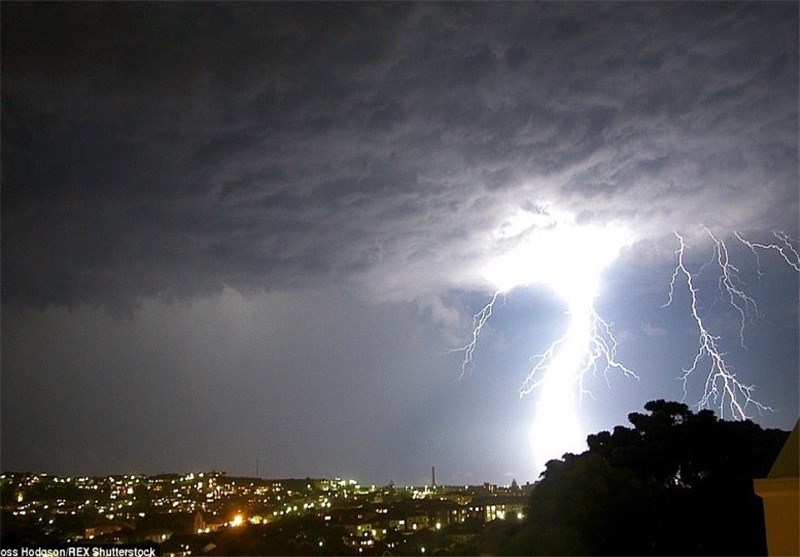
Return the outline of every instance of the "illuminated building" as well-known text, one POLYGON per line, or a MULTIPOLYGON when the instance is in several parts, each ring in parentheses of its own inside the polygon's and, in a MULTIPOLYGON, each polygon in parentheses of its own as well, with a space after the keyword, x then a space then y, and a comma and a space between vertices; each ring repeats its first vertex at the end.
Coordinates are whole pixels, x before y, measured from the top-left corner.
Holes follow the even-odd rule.
POLYGON ((800 420, 798 420, 766 478, 754 480, 755 493, 763 499, 768 551, 768 555, 800 555, 800 484, 800 420))

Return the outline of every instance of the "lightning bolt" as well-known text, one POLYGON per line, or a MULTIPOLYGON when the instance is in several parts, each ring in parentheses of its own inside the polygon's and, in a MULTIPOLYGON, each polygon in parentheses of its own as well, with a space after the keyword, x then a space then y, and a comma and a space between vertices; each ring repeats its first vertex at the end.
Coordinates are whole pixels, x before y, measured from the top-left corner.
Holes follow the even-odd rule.
MULTIPOLYGON (((621 371, 624 375, 638 379, 638 375, 617 360, 616 353, 618 344, 611 330, 611 325, 600 316, 592 305, 571 302, 569 306, 570 323, 564 336, 553 342, 545 352, 532 358, 534 365, 520 388, 520 397, 528 395, 546 381, 547 371, 559 362, 557 358, 564 352, 564 345, 575 345, 574 339, 583 338, 586 342, 577 350, 582 356, 579 360, 574 377, 580 388, 580 393, 591 396, 591 392, 584 387, 583 377, 588 373, 595 375, 601 369, 608 384, 608 373, 614 369, 621 371)), ((463 378, 469 368, 474 365, 474 354, 482 330, 493 313, 495 305, 504 292, 497 291, 486 305, 473 316, 472 339, 465 345, 448 352, 464 352, 459 380, 463 378)))
POLYGON ((540 390, 532 426, 532 441, 537 468, 542 469, 550 458, 557 457, 567 452, 578 452, 584 445, 585 434, 579 424, 575 396, 577 390, 580 404, 585 394, 592 396, 584 383, 588 374, 596 375, 601 370, 608 385, 611 370, 619 370, 623 375, 639 379, 635 373, 616 359, 617 342, 608 323, 594 309, 594 295, 588 290, 568 297, 568 308, 569 322, 565 334, 557 340, 542 354, 532 358, 533 366, 520 389, 520 398, 530 394, 535 390, 540 390))
POLYGON ((744 292, 739 277, 739 269, 730 262, 729 254, 726 244, 715 236, 707 227, 701 225, 714 244, 715 259, 720 273, 718 281, 719 290, 727 299, 730 305, 739 313, 740 319, 739 337, 741 347, 746 349, 744 335, 745 323, 747 318, 751 313, 761 320, 765 319, 759 311, 755 300, 744 292))
POLYGON ((461 373, 458 380, 461 380, 470 366, 474 364, 473 357, 481 331, 493 313, 495 304, 502 293, 501 291, 496 291, 493 296, 490 302, 485 305, 482 309, 473 316, 472 339, 467 344, 460 348, 452 349, 448 352, 464 352, 464 357, 461 366, 461 373))
MULTIPOLYGON (((563 245, 559 247, 553 243, 545 243, 548 249, 525 250, 501 261, 498 277, 509 289, 533 283, 532 276, 553 287, 555 291, 567 304, 568 325, 564 335, 552 343, 544 353, 531 359, 533 366, 519 389, 520 398, 539 390, 532 433, 535 459, 540 470, 548 459, 579 449, 584 444, 585 436, 579 424, 576 403, 576 390, 581 400, 585 394, 592 396, 585 383, 588 374, 596 375, 602 372, 608 384, 611 371, 621 371, 624 375, 638 378, 636 374, 617 360, 617 342, 608 323, 595 310, 594 303, 599 287, 601 271, 615 257, 617 248, 613 241, 603 245, 591 245, 592 240, 605 240, 597 230, 583 231, 567 230, 562 237, 563 245), (537 259, 538 268, 546 261, 553 273, 544 275, 530 275, 530 258, 537 259)), ((505 290, 499 289, 484 307, 473 316, 472 338, 462 348, 451 350, 464 352, 459 380, 474 363, 474 355, 479 338, 505 290)), ((607 234, 608 239, 615 239, 607 234)))
POLYGON ((592 396, 591 392, 584 385, 584 379, 589 372, 594 376, 601 369, 608 385, 610 372, 615 369, 620 371, 626 376, 638 379, 638 375, 616 359, 616 353, 618 344, 612 332, 610 324, 599 315, 592 305, 583 308, 580 304, 571 304, 569 312, 571 318, 566 334, 552 343, 545 352, 532 358, 533 366, 520 389, 520 396, 528 395, 541 386, 548 380, 549 371, 555 368, 573 367, 573 380, 577 383, 581 397, 585 394, 592 396), (579 355, 573 366, 563 366, 563 359, 567 353, 579 355))
MULTIPOLYGON (((539 390, 535 417, 532 427, 532 440, 534 448, 534 457, 538 469, 543 469, 547 460, 569 452, 577 451, 583 446, 585 435, 579 424, 575 401, 576 384, 581 401, 585 394, 591 395, 585 384, 585 379, 589 373, 596 375, 601 369, 608 384, 610 371, 617 369, 625 375, 638 379, 638 375, 616 359, 617 342, 612 332, 610 324, 601 317, 594 308, 594 288, 585 288, 568 295, 562 293, 567 299, 569 320, 565 334, 557 340, 542 354, 532 358, 533 366, 520 388, 520 398, 539 390)), ((502 292, 496 292, 489 303, 473 316, 472 339, 463 347, 452 351, 464 351, 460 380, 473 363, 474 352, 482 330, 491 316, 502 292)))
MULTIPOLYGON (((748 406, 753 406, 760 411, 771 409, 753 398, 754 386, 742 383, 725 360, 725 355, 719 345, 720 337, 711 333, 701 314, 698 298, 698 288, 695 283, 696 276, 689 271, 685 259, 686 252, 690 247, 678 232, 673 232, 680 245, 675 252, 677 259, 676 266, 670 279, 668 301, 661 307, 666 307, 672 304, 677 280, 682 277, 690 296, 690 313, 698 330, 698 350, 693 359, 691 367, 684 368, 681 378, 685 399, 689 378, 696 372, 703 362, 708 362, 708 370, 705 381, 703 394, 698 404, 701 408, 710 407, 711 403, 717 404, 723 418, 726 407, 734 419, 746 419, 748 406)), ((715 261, 720 274, 718 284, 720 290, 740 316, 740 345, 745 348, 744 337, 745 319, 751 311, 760 317, 757 305, 753 299, 744 293, 739 285, 738 270, 730 261, 727 245, 703 225, 702 227, 714 244, 715 261)))
POLYGON ((783 258, 785 262, 795 270, 800 272, 800 254, 792 243, 798 243, 798 239, 793 239, 784 233, 780 232, 773 232, 773 236, 782 244, 777 243, 767 244, 751 242, 743 238, 738 232, 734 232, 737 239, 750 249, 754 255, 756 259, 759 276, 761 273, 760 258, 758 254, 757 249, 776 251, 783 258))

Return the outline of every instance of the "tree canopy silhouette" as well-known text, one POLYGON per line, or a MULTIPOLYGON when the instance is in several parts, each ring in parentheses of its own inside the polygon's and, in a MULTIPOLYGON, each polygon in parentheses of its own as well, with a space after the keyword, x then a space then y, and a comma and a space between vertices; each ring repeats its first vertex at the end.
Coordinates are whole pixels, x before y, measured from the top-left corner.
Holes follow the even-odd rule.
POLYGON ((505 551, 512 554, 661 555, 766 555, 766 541, 761 500, 754 494, 752 479, 766 476, 789 432, 763 428, 750 421, 719 421, 710 409, 693 412, 683 403, 656 400, 645 404, 646 413, 632 413, 627 417, 634 428, 618 426, 611 432, 604 431, 587 437, 588 450, 580 455, 567 454, 560 460, 551 460, 531 496, 527 526, 507 544, 505 551))

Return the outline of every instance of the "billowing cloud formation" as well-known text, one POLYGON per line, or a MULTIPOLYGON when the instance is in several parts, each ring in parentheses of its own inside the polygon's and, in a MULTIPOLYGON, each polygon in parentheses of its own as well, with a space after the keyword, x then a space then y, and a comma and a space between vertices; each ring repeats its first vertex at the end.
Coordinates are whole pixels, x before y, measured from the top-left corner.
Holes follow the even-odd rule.
POLYGON ((350 282, 380 301, 422 299, 444 317, 448 311, 436 297, 450 289, 482 287, 479 269, 494 248, 494 236, 520 208, 534 213, 549 205, 570 213, 580 222, 622 222, 640 239, 653 239, 700 222, 721 233, 796 228, 798 209, 798 6, 790 3, 540 4, 209 4, 9 4, 3 6, 2 157, 3 303, 37 306, 95 304, 126 311, 139 299, 155 296, 186 298, 231 287, 241 291, 306 286, 329 280, 350 282))

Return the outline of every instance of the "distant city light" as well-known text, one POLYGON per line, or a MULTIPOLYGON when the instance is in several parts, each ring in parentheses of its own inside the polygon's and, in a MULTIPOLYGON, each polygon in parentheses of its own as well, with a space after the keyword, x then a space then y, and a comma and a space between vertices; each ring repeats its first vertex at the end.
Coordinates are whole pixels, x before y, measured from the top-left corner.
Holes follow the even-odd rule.
MULTIPOLYGON (((510 516, 522 516, 525 494, 520 490, 501 489, 505 496, 515 498, 513 503, 495 499, 494 505, 482 500, 486 493, 486 485, 441 488, 437 496, 417 499, 417 508, 399 511, 410 513, 396 517, 394 501, 378 502, 378 497, 386 493, 386 487, 361 486, 357 492, 350 492, 351 505, 341 500, 343 488, 351 489, 350 481, 338 488, 317 479, 310 492, 294 490, 294 496, 276 504, 277 482, 260 483, 235 481, 206 475, 205 488, 214 489, 217 494, 213 500, 206 501, 203 493, 197 492, 198 480, 190 480, 187 475, 170 477, 90 478, 76 483, 76 496, 35 497, 23 490, 34 483, 30 476, 20 476, 6 481, 11 494, 25 494, 9 511, 12 517, 31 517, 42 525, 49 525, 62 540, 86 540, 100 538, 128 523, 134 530, 147 527, 142 519, 147 518, 147 523, 172 514, 195 513, 191 532, 196 535, 212 533, 226 527, 234 529, 248 524, 266 524, 280 521, 283 516, 317 516, 322 523, 330 525, 332 521, 354 529, 358 534, 349 543, 354 552, 358 548, 374 549, 388 535, 395 533, 409 534, 422 531, 444 532, 449 525, 463 523, 471 516, 479 516, 486 522, 502 518, 504 511, 510 516), (71 532, 56 515, 87 514, 95 517, 86 528, 71 532), (361 513, 351 522, 339 510, 360 508, 372 496, 377 497, 369 520, 361 513), (459 507, 443 512, 436 501, 450 499, 459 507), (140 488, 135 495, 129 493, 129 487, 135 482, 140 488), (338 501, 336 512, 327 511, 332 501, 338 501), (236 504, 235 512, 231 512, 230 504, 236 504)), ((413 496, 423 493, 419 487, 403 491, 401 500, 413 501, 413 496)), ((35 482, 61 484, 66 480, 59 478, 36 478, 35 482)), ((162 542, 175 534, 171 527, 166 539, 161 531, 155 536, 162 542)), ((330 549, 329 539, 316 538, 316 543, 330 549)), ((115 535, 124 542, 133 539, 129 533, 115 535)), ((386 547, 393 548, 394 542, 384 541, 386 547)), ((493 498, 500 496, 492 490, 493 498)))

